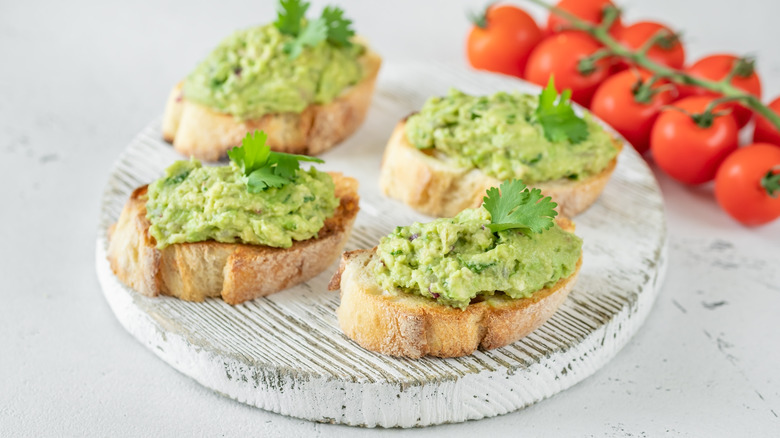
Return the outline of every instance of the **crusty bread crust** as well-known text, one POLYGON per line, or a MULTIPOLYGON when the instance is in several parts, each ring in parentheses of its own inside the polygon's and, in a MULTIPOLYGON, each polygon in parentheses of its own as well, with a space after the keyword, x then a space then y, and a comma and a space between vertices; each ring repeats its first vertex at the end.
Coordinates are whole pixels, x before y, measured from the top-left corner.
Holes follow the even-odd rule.
MULTIPOLYGON (((380 174, 380 187, 385 195, 402 201, 416 210, 429 215, 440 217, 453 217, 466 208, 473 208, 481 206, 486 189, 499 186, 501 181, 485 174, 478 169, 458 168, 427 154, 410 144, 405 133, 406 119, 398 123, 389 140, 384 153, 380 174)), ((617 156, 601 173, 580 181, 564 179, 532 184, 559 204, 558 211, 565 216, 572 217, 587 209, 601 194, 617 164, 617 156)), ((622 149, 622 143, 615 138, 614 142, 618 150, 622 149)))
MULTIPOLYGON (((576 281, 582 262, 581 256, 573 274, 559 281, 551 287, 535 292, 529 299, 512 299, 503 294, 497 294, 478 302, 473 302, 463 310, 440 304, 432 299, 416 295, 383 291, 367 266, 375 255, 375 248, 370 250, 358 250, 344 253, 338 271, 331 280, 329 288, 333 290, 341 288, 341 301, 337 313, 341 329, 350 338, 366 349, 389 355, 416 358, 428 355, 442 357, 458 357, 473 353, 477 348, 490 349, 505 346, 522 338, 540 326, 553 315, 566 298, 576 281)), ((565 220, 559 222, 566 228, 571 223, 565 220)))
POLYGON ((136 189, 125 206, 117 223, 109 231, 108 257, 112 270, 123 283, 146 296, 169 295, 190 301, 202 301, 208 297, 220 297, 229 304, 236 304, 276 292, 312 278, 324 270, 336 260, 348 238, 358 210, 357 180, 331 172, 336 186, 336 195, 341 200, 333 217, 328 218, 316 238, 295 242, 292 247, 285 249, 266 246, 209 241, 169 245, 162 250, 156 249, 156 241, 149 233, 150 224, 146 216, 146 186, 136 189))
POLYGON ((205 106, 187 100, 181 93, 182 83, 177 84, 169 95, 163 119, 163 138, 172 144, 177 151, 187 156, 193 156, 204 161, 215 161, 226 155, 227 150, 240 144, 246 133, 261 129, 268 135, 267 144, 275 151, 299 154, 315 155, 323 152, 351 135, 362 124, 369 107, 382 58, 368 48, 360 60, 366 76, 357 84, 345 90, 334 100, 326 104, 311 104, 302 113, 282 113, 268 114, 258 119, 240 120, 231 115, 217 112, 205 106))

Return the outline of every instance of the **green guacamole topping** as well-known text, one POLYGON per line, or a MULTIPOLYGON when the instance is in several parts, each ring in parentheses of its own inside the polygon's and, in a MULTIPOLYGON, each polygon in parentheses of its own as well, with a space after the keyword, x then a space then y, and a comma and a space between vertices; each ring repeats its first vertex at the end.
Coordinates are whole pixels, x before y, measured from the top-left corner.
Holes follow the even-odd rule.
POLYGON ((417 223, 404 227, 399 227, 391 234, 381 239, 371 266, 380 286, 385 290, 416 294, 436 299, 440 303, 454 307, 465 308, 475 297, 492 295, 499 291, 512 298, 525 298, 573 273, 581 252, 581 239, 555 225, 540 233, 526 233, 515 228, 494 233, 486 226, 491 223, 490 213, 482 207, 477 209, 466 209, 455 217, 439 219, 429 223, 417 223))
POLYGON ((532 119, 538 104, 538 97, 526 94, 501 92, 488 96, 472 96, 451 88, 446 97, 433 97, 426 102, 420 112, 408 118, 406 126, 406 136, 410 143, 420 149, 433 148, 438 157, 451 162, 458 167, 477 168, 489 175, 501 180, 520 178, 527 183, 555 180, 560 178, 581 179, 601 172, 618 153, 610 135, 586 112, 584 117, 588 130, 588 138, 575 144, 568 140, 552 142, 545 137, 543 127, 532 119))
POLYGON ((294 241, 306 240, 316 236, 327 218, 332 217, 339 202, 334 193, 334 184, 330 175, 312 168, 308 170, 297 170, 295 181, 280 188, 269 188, 259 193, 250 193, 247 189, 244 173, 234 164, 216 167, 203 167, 198 160, 176 162, 167 169, 164 177, 148 186, 147 217, 151 222, 150 233, 157 241, 158 248, 163 248, 171 244, 209 240, 231 243, 235 242, 285 248, 290 247, 294 241))
POLYGON ((230 114, 240 119, 253 119, 269 113, 291 112, 300 114, 309 104, 330 102, 346 88, 360 81, 364 74, 358 58, 365 50, 361 45, 337 46, 321 40, 315 47, 305 47, 299 56, 293 58, 283 50, 285 44, 295 40, 293 36, 283 34, 272 24, 238 31, 225 39, 208 55, 185 80, 182 91, 186 98, 220 112, 230 114))

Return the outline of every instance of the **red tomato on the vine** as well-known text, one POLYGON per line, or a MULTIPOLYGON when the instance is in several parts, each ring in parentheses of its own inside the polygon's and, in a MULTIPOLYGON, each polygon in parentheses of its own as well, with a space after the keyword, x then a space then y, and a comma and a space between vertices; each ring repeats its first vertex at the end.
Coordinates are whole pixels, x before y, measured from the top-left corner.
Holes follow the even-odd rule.
POLYGON ((662 108, 672 102, 673 96, 667 82, 661 81, 650 83, 651 77, 649 73, 632 69, 615 74, 602 83, 596 91, 590 106, 591 112, 598 116, 614 128, 629 141, 640 154, 646 152, 649 146, 650 131, 662 108))
POLYGON ((588 106, 597 87, 610 73, 610 63, 606 58, 602 58, 592 63, 589 69, 583 70, 580 62, 592 55, 601 48, 600 44, 584 32, 572 31, 567 31, 552 35, 546 38, 531 52, 526 66, 525 77, 530 82, 545 86, 552 74, 558 89, 572 89, 572 99, 581 105, 588 106))
POLYGON ((762 143, 757 143, 741 148, 730 155, 719 168, 715 181, 715 192, 716 198, 721 207, 732 217, 743 224, 753 226, 768 223, 780 217, 780 147, 772 144, 762 143))
POLYGON ((475 23, 470 32, 467 39, 467 56, 471 65, 476 68, 522 77, 529 54, 543 37, 542 31, 532 17, 521 9, 510 5, 502 5, 494 7, 489 6, 483 16, 476 17, 475 23))
MULTIPOLYGON (((759 143, 760 142, 769 143, 777 145, 780 145, 780 133, 776 127, 768 120, 760 115, 756 114, 755 124, 755 128, 753 136, 753 142, 759 143)), ((771 110, 780 115, 780 96, 767 105, 771 110)))
POLYGON ((674 108, 666 109, 660 114, 651 131, 650 148, 655 161, 661 169, 674 179, 687 184, 700 184, 713 179, 720 164, 738 145, 738 129, 734 117, 730 114, 717 115, 724 110, 721 105, 713 113, 705 114, 705 111, 714 99, 709 97, 689 97, 674 103, 674 108))
MULTIPOLYGON (((704 57, 684 70, 692 76, 716 81, 724 79, 735 67, 735 63, 740 63, 741 59, 733 55, 725 54, 718 54, 704 57)), ((743 60, 740 67, 730 82, 733 86, 761 98, 761 82, 753 67, 752 61, 743 60)), ((734 111, 734 115, 740 128, 746 125, 753 113, 747 108, 735 102, 730 102, 725 104, 734 111)), ((694 86, 680 86, 681 96, 705 96, 720 97, 717 93, 694 86)))
MULTIPOLYGON (((609 6, 614 7, 615 5, 609 0, 560 0, 555 7, 593 24, 597 24, 601 23, 604 15, 604 9, 609 6)), ((551 12, 548 19, 547 26, 548 33, 553 33, 563 31, 571 28, 569 21, 551 12)), ((610 28, 611 33, 616 35, 622 27, 619 15, 610 28)))
POLYGON ((667 27, 659 23, 650 21, 641 21, 633 24, 621 30, 618 37, 618 42, 631 49, 636 50, 643 46, 646 42, 663 31, 666 31, 666 36, 662 38, 651 47, 647 52, 647 56, 652 60, 660 64, 676 69, 681 69, 685 61, 685 50, 676 33, 667 27))

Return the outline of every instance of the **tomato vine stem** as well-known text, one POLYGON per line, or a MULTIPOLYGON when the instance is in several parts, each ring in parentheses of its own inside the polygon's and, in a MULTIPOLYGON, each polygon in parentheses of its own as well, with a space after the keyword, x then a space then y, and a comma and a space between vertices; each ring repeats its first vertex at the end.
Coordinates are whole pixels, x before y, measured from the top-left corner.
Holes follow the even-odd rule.
POLYGON ((641 46, 635 51, 639 55, 646 56, 650 49, 657 44, 661 45, 662 41, 666 40, 672 36, 670 32, 665 29, 659 29, 656 33, 641 46))
POLYGON ((665 84, 655 87, 656 84, 660 78, 659 76, 652 76, 648 79, 644 80, 641 75, 636 69, 631 69, 636 76, 636 81, 631 89, 634 98, 637 103, 648 104, 651 102, 654 96, 660 93, 668 91, 672 88, 671 84, 665 84))
POLYGON ((656 75, 678 84, 697 86, 718 93, 731 100, 738 100, 744 105, 770 121, 780 131, 780 116, 765 105, 757 97, 731 85, 730 81, 724 80, 716 81, 695 77, 682 71, 671 68, 653 61, 640 50, 632 50, 622 45, 609 34, 609 25, 617 18, 610 16, 616 13, 617 9, 613 8, 606 8, 603 22, 599 25, 588 22, 566 11, 549 4, 543 0, 526 0, 547 9, 551 12, 569 21, 571 27, 588 33, 602 44, 616 56, 620 57, 656 75))
POLYGON ((481 10, 477 12, 467 11, 467 16, 470 22, 477 27, 484 29, 488 28, 487 15, 489 10, 495 3, 495 1, 491 1, 481 10))
POLYGON ((768 171, 766 175, 763 176, 760 182, 761 187, 765 190, 770 197, 774 198, 778 198, 780 195, 780 166, 775 166, 768 171))

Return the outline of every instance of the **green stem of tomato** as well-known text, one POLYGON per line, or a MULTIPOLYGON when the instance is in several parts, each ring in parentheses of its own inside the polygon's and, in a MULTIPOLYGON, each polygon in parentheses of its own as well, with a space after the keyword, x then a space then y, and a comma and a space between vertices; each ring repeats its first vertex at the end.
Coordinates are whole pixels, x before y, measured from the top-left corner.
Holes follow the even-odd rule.
POLYGON ((663 86, 652 88, 660 78, 657 76, 652 76, 646 82, 636 69, 632 69, 635 73, 637 77, 637 80, 631 89, 634 99, 637 103, 648 104, 652 101, 653 97, 657 94, 664 91, 663 86))
POLYGON ((761 186, 767 193, 770 197, 774 198, 778 198, 780 195, 780 166, 776 166, 770 169, 767 174, 763 176, 760 182, 761 186))
POLYGON ((745 106, 767 119, 780 131, 780 116, 765 105, 754 95, 747 93, 725 81, 716 81, 695 77, 683 72, 652 61, 644 54, 625 47, 614 39, 609 33, 607 28, 587 22, 572 14, 549 4, 542 0, 526 0, 530 2, 545 8, 551 12, 569 21, 571 27, 588 33, 601 43, 614 54, 630 62, 672 82, 683 85, 691 85, 715 92, 733 100, 739 100, 745 106))
POLYGON ((755 69, 755 59, 752 57, 744 57, 738 59, 734 62, 730 71, 725 78, 721 79, 727 83, 730 83, 732 79, 736 76, 746 78, 752 75, 755 69))
POLYGON ((580 59, 577 64, 577 71, 584 76, 588 76, 597 70, 597 62, 602 59, 609 57, 613 55, 610 50, 606 49, 598 50, 591 55, 587 57, 580 59))
POLYGON ((659 44, 666 39, 669 38, 670 34, 666 29, 659 29, 656 33, 641 46, 636 51, 637 55, 646 56, 648 51, 657 44, 659 44))
POLYGON ((489 1, 481 11, 477 12, 468 11, 467 16, 470 22, 477 27, 482 29, 486 29, 488 25, 487 20, 487 14, 489 10, 495 3, 495 1, 489 1))
POLYGON ((605 31, 609 32, 611 28, 615 21, 619 18, 621 14, 621 10, 617 7, 613 5, 608 5, 603 9, 602 20, 599 26, 605 31))

